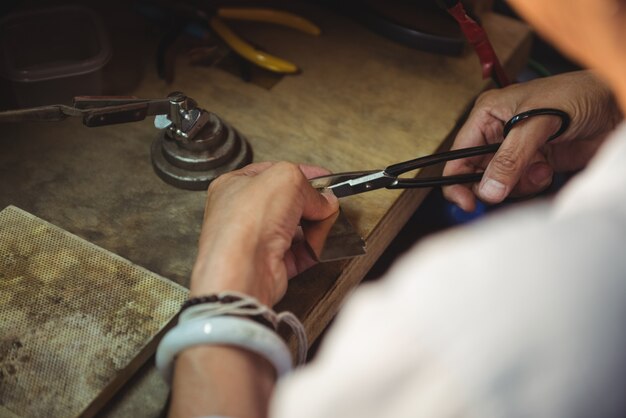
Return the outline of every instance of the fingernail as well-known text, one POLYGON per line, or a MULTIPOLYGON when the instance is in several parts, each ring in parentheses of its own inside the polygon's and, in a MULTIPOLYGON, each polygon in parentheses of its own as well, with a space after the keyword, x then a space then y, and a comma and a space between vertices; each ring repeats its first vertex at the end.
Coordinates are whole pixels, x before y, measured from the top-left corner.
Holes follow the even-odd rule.
POLYGON ((338 201, 338 198, 337 198, 332 190, 333 189, 324 189, 321 194, 326 198, 328 202, 332 204, 338 201))
POLYGON ((550 183, 552 178, 552 169, 547 165, 542 163, 538 163, 530 167, 528 171, 528 179, 535 185, 540 186, 544 186, 550 183))
POLYGON ((488 179, 481 183, 479 190, 481 197, 489 201, 498 202, 504 199, 506 195, 506 186, 498 181, 492 179, 488 179))

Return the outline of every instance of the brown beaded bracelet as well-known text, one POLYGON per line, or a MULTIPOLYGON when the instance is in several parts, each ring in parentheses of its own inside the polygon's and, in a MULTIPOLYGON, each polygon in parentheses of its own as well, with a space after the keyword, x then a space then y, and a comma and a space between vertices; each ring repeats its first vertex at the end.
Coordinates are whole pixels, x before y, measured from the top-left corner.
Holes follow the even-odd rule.
MULTIPOLYGON (((206 303, 222 303, 226 304, 236 302, 242 300, 242 298, 233 295, 229 295, 221 297, 215 293, 210 295, 200 296, 191 298, 184 302, 180 309, 179 314, 185 310, 193 306, 206 303)), ((253 315, 233 314, 228 314, 225 316, 231 316, 244 317, 254 321, 271 329, 272 330, 277 331, 273 324, 262 315, 260 314, 252 316, 253 315)), ((252 305, 247 305, 244 307, 249 307, 252 305)))
POLYGON ((230 303, 242 300, 237 296, 227 296, 221 297, 215 293, 210 295, 200 296, 191 298, 184 302, 181 307, 180 312, 182 312, 188 308, 199 304, 210 303, 230 303))

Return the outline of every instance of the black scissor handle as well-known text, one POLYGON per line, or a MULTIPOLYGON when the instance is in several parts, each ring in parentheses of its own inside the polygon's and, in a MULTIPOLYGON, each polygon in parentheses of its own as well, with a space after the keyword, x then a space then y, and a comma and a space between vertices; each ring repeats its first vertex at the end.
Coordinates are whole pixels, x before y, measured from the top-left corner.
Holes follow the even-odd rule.
POLYGON ((487 154, 496 152, 500 145, 499 143, 484 145, 443 152, 422 157, 388 166, 385 170, 389 175, 396 176, 406 173, 410 171, 444 162, 450 161, 458 159, 487 154))
MULTIPOLYGON (((485 145, 454 150, 422 157, 389 166, 385 170, 389 175, 397 176, 410 171, 432 165, 453 160, 494 153, 500 148, 501 142, 485 145)), ((460 174, 459 175, 416 179, 404 179, 400 178, 392 185, 387 188, 415 188, 441 186, 456 184, 471 183, 480 181, 482 177, 482 173, 460 174)), ((563 134, 568 129, 571 120, 569 115, 565 112, 561 110, 552 108, 539 108, 529 110, 515 115, 505 123, 503 130, 503 138, 505 138, 516 125, 522 121, 534 116, 547 115, 556 116, 560 118, 561 124, 558 130, 546 140, 551 141, 563 134)))
POLYGON ((546 115, 556 116, 560 118, 561 124, 558 130, 545 141, 550 142, 563 134, 569 127, 571 120, 570 116, 564 111, 552 108, 539 108, 537 109, 532 109, 515 115, 510 119, 506 123, 503 130, 503 138, 506 138, 510 131, 514 128, 516 124, 533 116, 546 115))
POLYGON ((440 187, 449 185, 473 183, 478 182, 482 179, 483 173, 473 173, 471 174, 463 174, 450 176, 430 177, 425 177, 416 179, 400 178, 392 184, 385 188, 392 189, 426 188, 431 187, 440 187))

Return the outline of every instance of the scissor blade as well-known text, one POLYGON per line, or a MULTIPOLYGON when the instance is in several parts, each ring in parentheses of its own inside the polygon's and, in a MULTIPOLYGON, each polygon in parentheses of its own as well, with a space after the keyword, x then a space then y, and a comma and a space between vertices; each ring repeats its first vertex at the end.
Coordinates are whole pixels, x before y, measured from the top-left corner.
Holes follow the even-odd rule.
POLYGON ((316 189, 320 190, 331 187, 337 184, 342 183, 348 180, 354 179, 377 172, 377 170, 371 170, 365 171, 344 172, 326 175, 313 178, 309 180, 310 184, 316 189))
POLYGON ((344 197, 386 187, 393 185, 397 180, 397 178, 389 175, 383 170, 378 170, 374 171, 368 171, 344 173, 340 173, 332 175, 320 177, 311 180, 311 184, 316 188, 320 190, 326 189, 331 190, 338 197, 344 197))

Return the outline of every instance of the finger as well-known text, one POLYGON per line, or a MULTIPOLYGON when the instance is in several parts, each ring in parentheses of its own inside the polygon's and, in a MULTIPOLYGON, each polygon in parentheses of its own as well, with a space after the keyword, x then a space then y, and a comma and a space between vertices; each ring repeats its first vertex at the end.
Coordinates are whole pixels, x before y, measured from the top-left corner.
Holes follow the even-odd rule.
POLYGON ((240 169, 230 172, 236 176, 237 174, 249 176, 255 176, 265 171, 274 165, 276 163, 267 161, 263 162, 253 163, 248 165, 240 169))
MULTIPOLYGON (((486 108, 476 108, 470 115, 468 119, 460 130, 455 139, 452 149, 459 149, 482 145, 499 141, 502 135, 502 129, 503 123, 501 119, 486 108)), ((466 211, 472 211, 475 209, 476 199, 471 185, 453 185, 442 187, 444 197, 448 200, 456 204, 466 211)), ((444 167, 443 175, 448 176, 474 173, 483 171, 483 157, 478 156, 449 161, 444 167)))
POLYGON ((304 198, 304 203, 302 217, 308 220, 321 220, 327 218, 339 209, 339 203, 337 198, 331 191, 327 190, 321 193, 310 185, 308 178, 329 174, 329 171, 321 167, 306 165, 300 165, 299 167, 303 175, 305 180, 301 186, 301 190, 304 198))
POLYGON ((339 203, 337 197, 330 191, 325 191, 321 193, 315 189, 307 182, 303 187, 302 191, 305 200, 303 210, 302 217, 307 220, 322 220, 327 218, 337 211, 339 208, 339 203))
MULTIPOLYGON (((230 173, 232 175, 241 175, 253 177, 265 171, 270 168, 276 164, 276 162, 265 161, 263 162, 253 163, 243 167, 241 169, 235 170, 230 173)), ((301 170, 307 178, 312 178, 325 175, 332 173, 325 168, 313 165, 300 164, 299 166, 301 170)))
POLYGON ((545 143, 549 136, 553 134, 558 127, 559 119, 549 116, 538 116, 520 122, 509 134, 489 164, 481 181, 475 190, 479 198, 488 203, 499 203, 510 194, 522 175, 530 164, 532 158, 545 143))
POLYGON ((584 168, 597 151, 603 141, 602 138, 594 138, 594 140, 574 141, 552 144, 546 147, 548 161, 557 172, 572 171, 584 168))
POLYGON ((544 190, 550 186, 553 179, 554 171, 546 159, 544 155, 540 153, 536 153, 510 194, 513 196, 528 196, 536 194, 544 190))
POLYGON ((317 166, 311 165, 300 164, 299 166, 301 170, 304 174, 307 179, 310 179, 316 177, 330 174, 331 172, 325 168, 317 166))
POLYGON ((288 279, 289 279, 317 264, 317 262, 304 241, 295 241, 288 252, 285 253, 284 260, 288 279))
MULTIPOLYGON (((471 184, 458 184, 442 187, 442 192, 445 199, 456 204, 464 210, 467 211, 473 211, 475 207, 476 201, 475 195, 471 190, 471 184)), ((482 171, 479 166, 479 159, 475 158, 465 158, 467 159, 455 160, 447 162, 443 170, 443 176, 449 176, 475 173, 479 171, 482 171)))
MULTIPOLYGON (((458 133, 450 150, 454 150, 478 146, 499 141, 502 136, 502 122, 498 119, 491 118, 483 112, 479 112, 478 116, 471 116, 458 133)), ((482 159, 482 155, 473 157, 459 159, 448 161, 444 167, 443 175, 454 175, 471 173, 475 172, 482 159)))
POLYGON ((466 212, 473 212, 476 208, 476 199, 474 194, 471 189, 467 186, 463 185, 454 185, 452 186, 447 186, 444 191, 444 197, 449 201, 455 204, 459 207, 466 212))
POLYGON ((339 204, 337 198, 330 192, 321 193, 312 187, 305 175, 300 167, 291 163, 281 162, 275 164, 271 169, 265 172, 263 181, 277 192, 271 200, 271 203, 277 207, 293 209, 294 207, 293 193, 299 194, 298 212, 296 221, 302 218, 310 220, 321 220, 326 218, 338 210, 339 204))

